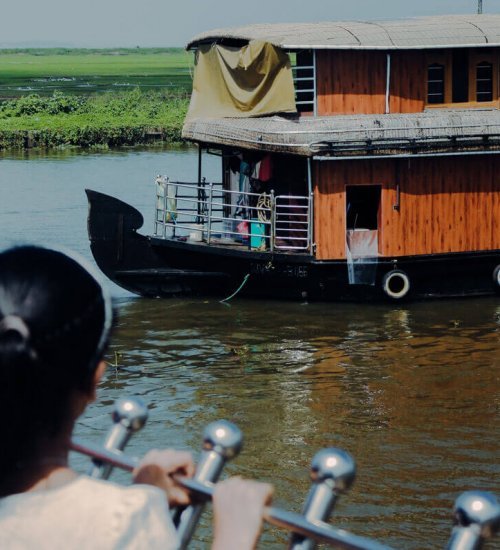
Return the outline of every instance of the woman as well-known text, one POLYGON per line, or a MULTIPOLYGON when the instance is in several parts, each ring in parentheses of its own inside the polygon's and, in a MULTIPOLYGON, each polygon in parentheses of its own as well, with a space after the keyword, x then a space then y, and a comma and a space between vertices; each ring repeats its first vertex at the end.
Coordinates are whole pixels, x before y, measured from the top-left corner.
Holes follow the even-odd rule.
MULTIPOLYGON (((27 246, 12 249, 0 254, 0 413, 3 420, 0 460, 0 548, 63 548, 124 549, 177 548, 178 541, 169 513, 169 506, 189 504, 188 494, 174 482, 172 474, 193 475, 194 467, 190 454, 168 450, 149 452, 134 472, 135 486, 125 487, 79 475, 68 467, 68 452, 75 421, 95 397, 95 391, 105 368, 103 358, 109 339, 112 322, 111 300, 90 267, 74 255, 47 248, 27 246)), ((254 548, 260 532, 263 507, 271 495, 270 485, 234 479, 218 484, 214 498, 214 550, 254 548)))

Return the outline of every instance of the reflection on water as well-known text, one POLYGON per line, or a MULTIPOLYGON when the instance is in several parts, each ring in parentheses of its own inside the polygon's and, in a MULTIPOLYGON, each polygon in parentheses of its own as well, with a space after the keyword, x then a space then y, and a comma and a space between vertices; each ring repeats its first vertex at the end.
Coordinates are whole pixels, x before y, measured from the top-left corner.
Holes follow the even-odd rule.
MULTIPOLYGON (((500 414, 499 366, 500 332, 500 303, 497 298, 419 303, 403 307, 235 301, 229 306, 212 301, 192 301, 136 299, 114 287, 119 320, 108 359, 113 362, 115 350, 123 353, 117 368, 110 366, 95 403, 78 424, 78 435, 98 444, 104 437, 115 398, 140 394, 150 405, 150 419, 144 430, 129 443, 129 453, 139 455, 154 446, 173 445, 198 451, 204 425, 220 417, 237 422, 246 437, 243 453, 226 468, 227 472, 269 481, 276 485, 276 504, 299 512, 307 495, 309 464, 315 452, 326 446, 340 446, 353 454, 358 464, 358 478, 350 494, 341 498, 334 516, 335 524, 402 549, 443 548, 451 529, 450 512, 455 497, 465 489, 487 489, 500 494, 499 466, 500 414)), ((155 174, 160 172, 182 180, 196 177, 196 156, 192 150, 158 151, 129 150, 111 154, 0 155, 0 248, 19 242, 43 242, 68 246, 90 256, 86 233, 86 203, 83 191, 85 186, 116 195, 140 208, 146 218, 145 233, 152 227, 155 174)), ((282 548, 286 535, 267 528, 262 548, 282 548)), ((204 548, 209 537, 209 516, 204 518, 194 548, 204 548)), ((76 467, 85 468, 86 458, 74 457, 76 467)), ((115 479, 128 480, 124 473, 115 472, 115 479)), ((500 548, 499 540, 487 547, 500 548)), ((216 162, 211 171, 218 177, 216 162)))
MULTIPOLYGON (((213 301, 169 301, 140 299, 123 301, 118 308, 120 319, 111 352, 122 352, 122 363, 118 369, 111 368, 101 390, 101 398, 79 427, 84 436, 100 440, 113 399, 126 394, 141 394, 151 405, 151 423, 129 446, 138 455, 152 445, 171 444, 197 451, 203 427, 214 419, 225 418, 239 424, 245 436, 244 452, 226 469, 229 473, 249 476, 275 483, 278 504, 299 512, 308 493, 308 466, 315 452, 326 446, 340 446, 353 454, 358 464, 357 482, 349 495, 342 498, 335 515, 335 523, 362 535, 373 536, 398 548, 443 547, 450 533, 450 510, 455 497, 465 489, 476 488, 500 492, 498 473, 498 442, 500 435, 500 393, 498 383, 498 355, 500 335, 500 307, 496 299, 412 305, 402 308, 236 301, 229 307, 213 301)), ((264 547, 282 547, 284 535, 268 529, 264 547)), ((200 532, 202 542, 208 537, 206 528, 200 532)))

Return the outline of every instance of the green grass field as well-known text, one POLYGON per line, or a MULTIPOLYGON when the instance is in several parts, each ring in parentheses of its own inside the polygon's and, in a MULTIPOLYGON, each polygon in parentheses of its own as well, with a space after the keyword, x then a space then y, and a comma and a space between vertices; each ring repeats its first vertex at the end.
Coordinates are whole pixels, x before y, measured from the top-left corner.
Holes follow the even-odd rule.
POLYGON ((183 120, 187 110, 192 83, 192 55, 181 49, 164 49, 68 50, 55 49, 43 50, 0 50, 0 149, 11 148, 68 146, 107 146, 130 145, 158 140, 165 142, 180 141, 183 120))
POLYGON ((78 95, 114 90, 125 90, 138 87, 143 90, 181 90, 188 93, 191 89, 191 79, 193 55, 179 48, 156 49, 71 50, 52 49, 28 50, 0 50, 0 99, 14 98, 29 94, 51 95, 56 90, 78 95))

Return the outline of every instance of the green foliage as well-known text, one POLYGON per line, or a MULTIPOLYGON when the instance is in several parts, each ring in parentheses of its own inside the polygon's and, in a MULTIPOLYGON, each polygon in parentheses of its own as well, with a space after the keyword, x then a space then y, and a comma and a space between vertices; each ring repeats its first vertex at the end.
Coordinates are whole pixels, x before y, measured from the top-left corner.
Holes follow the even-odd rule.
POLYGON ((110 146, 148 142, 152 140, 180 141, 182 125, 187 109, 191 83, 192 56, 179 48, 123 48, 99 50, 54 48, 48 49, 0 50, 0 145, 0 149, 14 147, 46 147, 70 145, 81 146, 110 146), (1 101, 8 97, 16 99, 1 101), (58 91, 54 93, 54 85, 58 91))
POLYGON ((138 88, 128 92, 99 94, 83 98, 56 92, 49 98, 32 95, 0 104, 0 148, 23 147, 46 147, 68 145, 87 147, 98 145, 107 146, 130 145, 149 142, 153 139, 172 142, 181 140, 181 130, 189 101, 186 94, 167 92, 141 92, 138 88))
POLYGON ((86 102, 85 98, 74 96, 68 96, 59 91, 55 91, 51 97, 41 97, 37 94, 31 94, 15 100, 5 102, 0 105, 0 118, 27 116, 43 113, 55 115, 61 113, 68 113, 75 112, 81 108, 86 102))

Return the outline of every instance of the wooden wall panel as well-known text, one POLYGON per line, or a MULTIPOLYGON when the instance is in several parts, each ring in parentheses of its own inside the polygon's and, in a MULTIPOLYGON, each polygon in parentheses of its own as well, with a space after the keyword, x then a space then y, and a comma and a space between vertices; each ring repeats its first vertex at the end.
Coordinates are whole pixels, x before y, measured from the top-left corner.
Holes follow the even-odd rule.
POLYGON ((345 185, 364 185, 375 184, 382 185, 381 218, 381 234, 384 233, 385 210, 388 206, 384 203, 393 196, 395 201, 395 164, 387 163, 382 166, 369 161, 328 161, 315 163, 314 177, 315 184, 315 241, 317 245, 317 259, 345 259, 346 236, 345 238, 346 216, 345 185), (393 194, 389 193, 392 188, 393 194))
POLYGON ((317 109, 319 115, 348 114, 358 113, 362 114, 385 113, 386 73, 386 56, 385 52, 339 51, 323 50, 316 53, 317 72, 317 109))
MULTIPOLYGON (((316 52, 317 74, 317 98, 319 115, 352 114, 382 114, 386 112, 387 58, 386 52, 342 51, 333 51, 325 50, 316 52)), ((390 112, 406 113, 423 111, 426 98, 426 64, 425 56, 422 52, 405 51, 391 53, 390 112)))
POLYGON ((390 108, 390 113, 401 113, 422 112, 425 106, 427 91, 426 87, 427 77, 426 59, 424 52, 414 51, 391 52, 390 108))
POLYGON ((500 155, 450 157, 390 160, 328 161, 315 163, 315 237, 318 259, 345 259, 345 185, 382 184, 381 211, 379 233, 379 252, 381 256, 391 257, 426 254, 500 249, 500 159, 500 155), (398 183, 400 187, 400 210, 395 210, 398 183))

